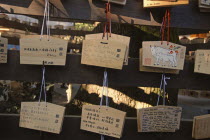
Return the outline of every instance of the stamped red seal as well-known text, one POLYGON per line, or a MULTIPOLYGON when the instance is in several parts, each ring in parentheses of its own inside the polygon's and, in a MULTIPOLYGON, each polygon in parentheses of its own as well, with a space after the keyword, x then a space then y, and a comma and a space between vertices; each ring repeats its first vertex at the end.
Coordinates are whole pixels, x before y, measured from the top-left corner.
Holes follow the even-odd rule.
POLYGON ((144 64, 147 65, 151 65, 151 58, 145 58, 144 64))

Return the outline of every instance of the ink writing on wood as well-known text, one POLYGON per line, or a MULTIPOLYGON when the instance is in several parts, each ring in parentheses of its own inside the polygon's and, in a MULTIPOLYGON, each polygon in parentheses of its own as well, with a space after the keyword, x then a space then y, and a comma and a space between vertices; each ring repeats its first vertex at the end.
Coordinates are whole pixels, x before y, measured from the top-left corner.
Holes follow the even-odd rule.
POLYGON ((89 105, 84 105, 82 110, 81 127, 82 130, 86 130, 92 132, 98 133, 100 134, 118 138, 120 138, 122 134, 124 125, 125 117, 126 113, 110 107, 105 106, 89 105))

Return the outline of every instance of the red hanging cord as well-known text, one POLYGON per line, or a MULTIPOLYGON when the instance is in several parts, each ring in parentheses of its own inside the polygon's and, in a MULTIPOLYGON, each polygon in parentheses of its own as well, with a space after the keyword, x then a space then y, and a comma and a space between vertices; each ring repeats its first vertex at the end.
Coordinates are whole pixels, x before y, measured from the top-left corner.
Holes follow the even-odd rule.
POLYGON ((168 36, 167 41, 167 45, 169 45, 170 37, 170 12, 169 9, 167 13, 168 17, 167 15, 168 19, 168 35, 167 38, 168 36))
POLYGON ((105 37, 106 32, 107 34, 107 40, 109 36, 110 38, 111 36, 111 12, 110 11, 111 7, 109 2, 107 3, 106 4, 105 12, 106 14, 106 23, 104 25, 104 30, 103 37, 105 37))
POLYGON ((161 39, 161 43, 162 45, 165 37, 165 33, 166 19, 166 13, 164 17, 163 16, 163 21, 161 29, 162 29, 161 32, 161 36, 162 34, 161 39))
POLYGON ((161 29, 161 44, 163 44, 163 42, 165 39, 165 35, 166 25, 168 27, 167 32, 167 46, 169 44, 170 36, 170 11, 168 10, 166 10, 165 15, 164 15, 162 24, 161 29))

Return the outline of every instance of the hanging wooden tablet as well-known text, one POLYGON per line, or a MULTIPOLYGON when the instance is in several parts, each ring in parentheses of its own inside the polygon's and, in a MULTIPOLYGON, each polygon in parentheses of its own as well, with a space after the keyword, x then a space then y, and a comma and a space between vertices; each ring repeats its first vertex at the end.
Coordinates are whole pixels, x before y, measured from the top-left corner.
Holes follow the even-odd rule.
POLYGON ((7 50, 8 46, 7 48, 8 44, 8 39, 6 38, 0 37, 0 63, 7 63, 7 50))
POLYGON ((143 42, 143 62, 143 66, 157 67, 162 68, 175 69, 179 70, 183 70, 184 64, 186 47, 177 44, 171 43, 167 44, 167 41, 163 41, 163 43, 160 42, 162 41, 146 41, 148 42, 143 42))
POLYGON ((26 128, 43 131, 59 134, 61 132, 63 121, 65 109, 65 107, 59 106, 54 104, 43 102, 22 102, 21 104, 20 121, 19 126, 25 128, 26 128))
MULTIPOLYGON (((130 37, 120 35, 114 34, 112 32, 111 37, 107 38, 110 40, 116 41, 122 43, 126 45, 126 49, 124 61, 124 65, 128 65, 129 50, 130 38, 130 37)), ((103 33, 99 33, 95 34, 90 34, 85 36, 86 41, 87 40, 94 39, 102 39, 103 33)), ((103 39, 107 40, 107 39, 106 35, 103 39)))
POLYGON ((210 50, 197 50, 195 54, 196 55, 195 58, 195 63, 194 72, 208 74, 210 74, 210 50))
POLYGON ((210 0, 200 0, 200 3, 204 5, 210 6, 210 0))
POLYGON ((205 139, 210 138, 210 114, 206 115, 198 116, 194 117, 193 126, 192 137, 196 139, 205 139))
POLYGON ((137 121, 138 125, 138 132, 175 132, 175 130, 179 129, 180 125, 181 115, 182 109, 181 107, 167 106, 157 106, 153 107, 140 109, 137 111, 138 115, 137 121))
POLYGON ((83 41, 82 56, 81 63, 84 64, 90 65, 103 67, 117 69, 122 69, 125 56, 126 46, 126 45, 119 42, 114 41, 110 40, 102 40, 104 39, 99 40, 95 39, 97 40, 85 40, 83 41))
MULTIPOLYGON (((112 3, 117 3, 115 4, 125 5, 126 4, 126 0, 108 0, 112 3)), ((109 1, 107 0, 102 0, 105 1, 109 1)))
POLYGON ((145 66, 142 65, 142 47, 140 50, 140 60, 139 58, 140 65, 140 69, 139 67, 140 71, 150 72, 161 73, 168 73, 175 74, 179 74, 179 70, 170 69, 158 68, 151 67, 145 66))
POLYGON ((53 37, 50 37, 49 42, 46 36, 44 36, 40 41, 40 36, 38 35, 31 35, 20 39, 20 64, 27 64, 42 65, 44 60, 44 64, 47 65, 60 65, 64 66, 66 62, 66 60, 67 46, 68 42, 62 39, 57 38, 53 37))
POLYGON ((82 130, 86 130, 92 132, 98 133, 100 134, 118 138, 120 138, 122 135, 126 113, 116 109, 109 107, 105 106, 91 105, 84 105, 82 109, 81 128, 82 130))
POLYGON ((198 7, 200 8, 200 12, 210 12, 210 1, 208 0, 198 0, 198 7))
POLYGON ((143 3, 144 8, 160 7, 175 6, 181 5, 185 5, 189 4, 189 0, 144 0, 143 3))

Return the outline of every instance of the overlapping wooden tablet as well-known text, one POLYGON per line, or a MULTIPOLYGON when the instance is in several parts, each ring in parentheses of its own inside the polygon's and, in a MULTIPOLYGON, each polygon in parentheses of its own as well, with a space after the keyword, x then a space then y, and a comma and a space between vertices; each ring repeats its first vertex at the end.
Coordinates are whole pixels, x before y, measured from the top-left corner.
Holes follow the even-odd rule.
POLYGON ((200 12, 210 12, 210 0, 198 0, 198 5, 200 9, 200 12))
POLYGON ((66 60, 67 46, 68 42, 62 39, 52 37, 48 40, 46 36, 43 37, 41 41, 39 35, 30 35, 32 36, 28 36, 25 38, 21 38, 20 41, 20 64, 27 64, 42 65, 44 60, 44 64, 47 65, 60 65, 64 66, 66 64, 66 60))
POLYGON ((150 72, 161 73, 168 73, 175 74, 179 74, 179 70, 170 69, 158 68, 143 66, 142 63, 142 49, 141 47, 139 54, 140 52, 140 60, 139 58, 140 65, 140 69, 139 67, 140 71, 150 72))
POLYGON ((145 108, 137 110, 137 118, 138 132, 175 132, 180 126, 181 115, 182 109, 181 107, 167 106, 154 106, 156 107, 145 108))
POLYGON ((161 68, 174 69, 179 70, 183 70, 184 66, 184 62, 185 58, 186 47, 177 44, 171 43, 167 44, 167 41, 163 41, 161 44, 161 41, 147 41, 142 43, 143 49, 143 55, 142 62, 143 66, 157 67, 161 68))
POLYGON ((210 6, 210 0, 200 0, 200 3, 204 5, 210 6))
POLYGON ((0 63, 7 63, 7 53, 8 43, 8 39, 6 38, 0 37, 0 63))
POLYGON ((185 5, 189 4, 189 0, 144 0, 143 4, 144 8, 160 7, 175 6, 181 5, 185 5))
POLYGON ((59 106, 54 104, 43 102, 22 102, 21 105, 20 119, 19 126, 25 128, 26 128, 43 131, 59 134, 61 132, 63 121, 65 109, 65 107, 59 106))
POLYGON ((195 54, 195 63, 194 72, 208 74, 210 74, 210 50, 197 50, 195 54))
MULTIPOLYGON (((114 34, 112 32, 111 37, 107 38, 114 41, 117 41, 126 45, 126 49, 124 61, 124 65, 128 65, 129 50, 130 38, 130 37, 120 35, 114 34)), ((107 37, 103 37, 103 33, 98 33, 96 34, 89 34, 85 36, 86 41, 87 40, 92 39, 102 39, 102 36, 106 41, 107 37)))
POLYGON ((91 105, 84 105, 82 109, 81 128, 82 130, 86 130, 92 132, 98 133, 100 134, 118 138, 120 138, 122 135, 126 113, 116 109, 109 107, 105 106, 91 105))
POLYGON ((206 115, 198 116, 194 117, 193 126, 192 137, 196 139, 205 139, 210 138, 210 114, 206 115))
POLYGON ((96 66, 109 68, 118 69, 122 69, 125 56, 126 47, 128 47, 125 44, 111 40, 107 40, 99 39, 101 40, 95 39, 97 40, 83 40, 82 56, 81 63, 83 64, 96 66))
MULTIPOLYGON (((110 2, 122 5, 125 5, 127 0, 110 0, 110 2)), ((107 0, 102 0, 105 1, 109 1, 107 0)))

